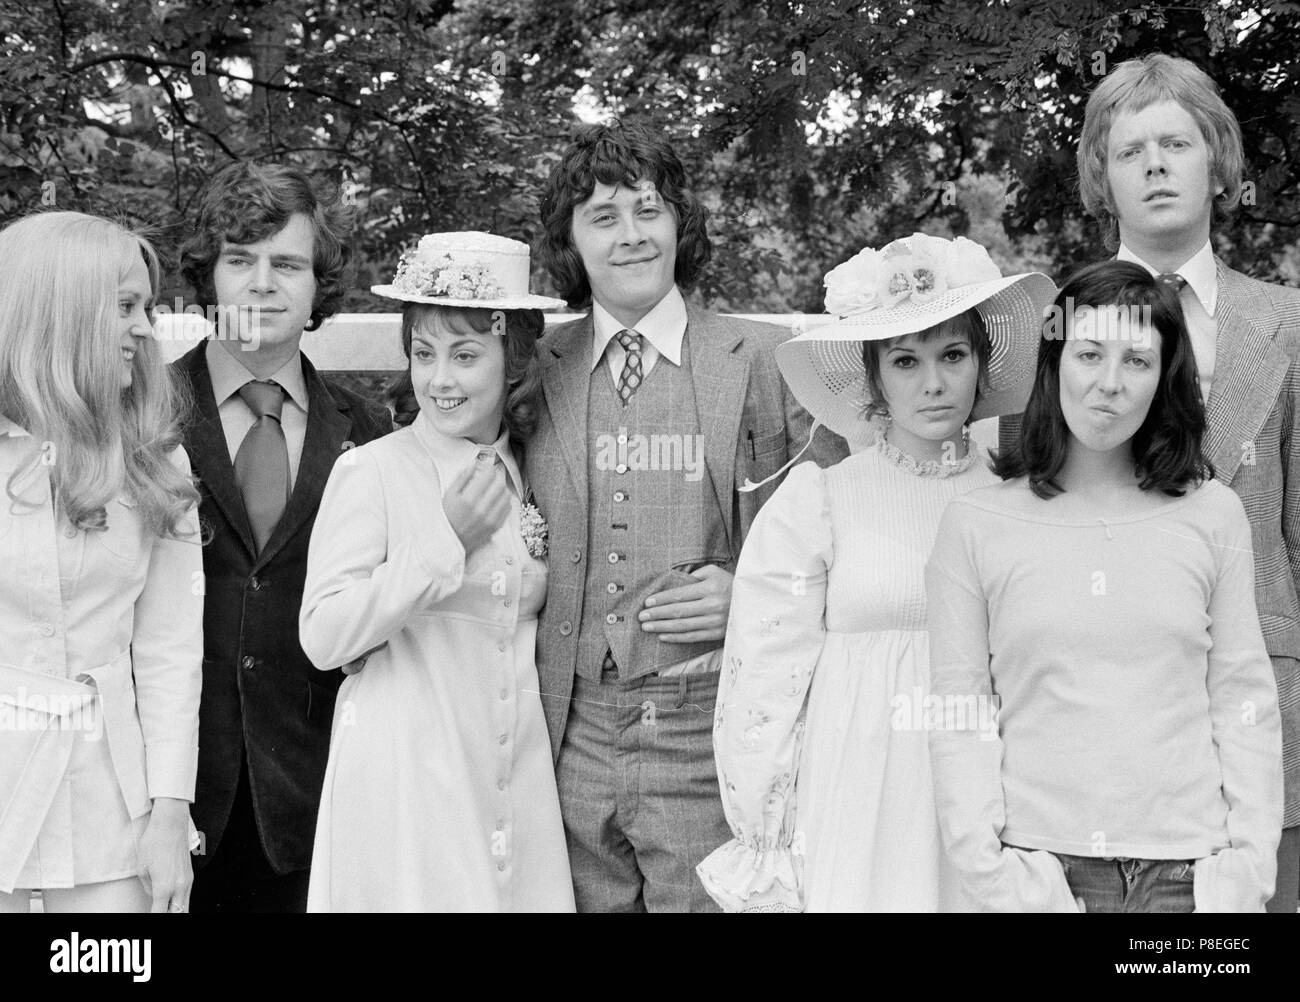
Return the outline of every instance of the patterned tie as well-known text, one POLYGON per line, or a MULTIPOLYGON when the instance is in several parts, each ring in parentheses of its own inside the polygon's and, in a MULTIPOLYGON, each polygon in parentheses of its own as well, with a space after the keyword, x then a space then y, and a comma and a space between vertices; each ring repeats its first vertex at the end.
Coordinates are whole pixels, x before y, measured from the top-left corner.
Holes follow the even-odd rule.
POLYGON ((1164 273, 1156 276, 1158 282, 1169 287, 1178 295, 1187 286, 1187 280, 1177 273, 1164 273))
POLYGON ((281 423, 284 389, 273 381, 251 381, 239 389, 239 394, 255 415, 256 420, 239 447, 234 464, 236 482, 240 489, 259 553, 264 548, 286 507, 290 492, 288 449, 281 423))
POLYGON ((626 352, 623 366, 616 385, 616 391, 624 407, 628 402, 642 381, 641 359, 642 347, 642 336, 634 331, 624 329, 617 334, 617 339, 626 352))

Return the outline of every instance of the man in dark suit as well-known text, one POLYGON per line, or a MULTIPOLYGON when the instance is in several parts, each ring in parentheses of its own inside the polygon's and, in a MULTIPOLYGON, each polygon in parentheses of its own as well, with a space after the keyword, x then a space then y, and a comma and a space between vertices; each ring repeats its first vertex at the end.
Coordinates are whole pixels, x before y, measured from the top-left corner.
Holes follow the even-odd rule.
POLYGON ((214 335, 174 363, 175 372, 191 389, 194 403, 183 441, 200 484, 206 586, 199 764, 193 819, 203 837, 191 902, 192 911, 304 911, 316 817, 340 672, 318 672, 300 648, 298 626, 310 535, 327 477, 340 453, 391 431, 389 412, 319 375, 299 349, 303 331, 315 329, 339 307, 349 255, 345 210, 315 190, 307 175, 297 168, 236 163, 215 174, 201 195, 194 232, 182 249, 182 269, 200 306, 217 309, 214 335))
MULTIPOLYGON (((1203 447, 1219 479, 1240 495, 1252 526, 1257 611, 1276 679, 1282 723, 1285 800, 1275 893, 1268 911, 1295 914, 1300 881, 1300 291, 1258 281, 1232 269, 1214 255, 1210 237, 1213 219, 1226 217, 1241 199, 1244 158, 1240 126, 1212 80, 1191 61, 1154 53, 1118 64, 1089 97, 1077 157, 1084 208, 1102 221, 1107 244, 1119 259, 1138 263, 1178 291, 1193 348, 1206 407, 1207 430, 1203 447)), ((1019 443, 1020 417, 1000 419, 1000 445, 1006 449, 1019 443)))

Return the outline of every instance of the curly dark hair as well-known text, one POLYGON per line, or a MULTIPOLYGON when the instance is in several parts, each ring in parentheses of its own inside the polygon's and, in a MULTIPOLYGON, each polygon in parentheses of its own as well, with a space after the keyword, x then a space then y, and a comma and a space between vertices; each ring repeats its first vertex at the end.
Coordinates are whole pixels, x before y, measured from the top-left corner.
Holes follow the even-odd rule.
POLYGON ((181 247, 181 273, 194 289, 197 304, 205 308, 217 306, 213 278, 214 267, 225 243, 248 244, 264 240, 281 230, 296 212, 309 217, 313 231, 313 269, 317 286, 312 312, 305 330, 314 330, 338 311, 346 291, 353 252, 349 239, 354 212, 339 202, 337 194, 315 183, 303 169, 291 165, 237 162, 224 167, 210 178, 200 195, 192 234, 181 247))
POLYGON ((402 348, 408 360, 408 367, 385 391, 385 400, 394 411, 395 421, 399 426, 409 425, 418 414, 420 405, 414 391, 409 368, 414 330, 436 318, 453 331, 466 334, 495 333, 504 337, 507 394, 503 411, 503 420, 512 443, 522 449, 536 428, 541 398, 541 372, 536 347, 545 327, 545 317, 541 310, 497 310, 408 303, 403 310, 401 328, 402 348))
POLYGON ((580 128, 547 179, 541 202, 544 233, 537 253, 559 292, 572 308, 590 306, 591 292, 585 268, 572 240, 572 221, 574 208, 591 197, 597 183, 634 187, 645 180, 653 183, 660 196, 675 209, 677 220, 677 245, 674 277, 679 288, 691 288, 713 252, 706 228, 707 210, 686 187, 683 165, 663 133, 639 124, 617 122, 580 128))
POLYGON ((1023 417, 1021 442, 995 458, 994 471, 1005 480, 1027 475, 1032 493, 1047 500, 1065 491, 1055 479, 1065 465, 1072 437, 1060 404, 1060 362, 1067 339, 1059 328, 1061 318, 1081 306, 1149 307, 1154 327, 1160 335, 1161 376, 1146 417, 1132 439, 1132 449, 1142 491, 1156 490, 1177 498, 1190 486, 1214 476, 1213 467, 1201 448, 1206 419, 1191 342, 1177 293, 1135 263, 1110 260, 1087 266, 1068 278, 1047 317, 1039 346, 1035 379, 1023 417))

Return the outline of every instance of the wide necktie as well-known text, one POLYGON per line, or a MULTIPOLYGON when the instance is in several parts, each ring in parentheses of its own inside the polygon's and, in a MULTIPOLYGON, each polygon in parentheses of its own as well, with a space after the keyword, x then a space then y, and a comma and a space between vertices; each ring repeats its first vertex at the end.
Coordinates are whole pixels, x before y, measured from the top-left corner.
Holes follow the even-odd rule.
POLYGON ((622 330, 616 336, 625 353, 624 363, 616 385, 616 391, 623 405, 627 405, 631 397, 642 381, 642 336, 634 331, 622 330))
POLYGON ((255 415, 255 422, 242 441, 235 458, 235 478, 241 493, 259 553, 265 546, 285 510, 290 493, 288 449, 281 423, 281 414, 284 402, 284 389, 273 381, 251 381, 239 389, 239 394, 255 415))

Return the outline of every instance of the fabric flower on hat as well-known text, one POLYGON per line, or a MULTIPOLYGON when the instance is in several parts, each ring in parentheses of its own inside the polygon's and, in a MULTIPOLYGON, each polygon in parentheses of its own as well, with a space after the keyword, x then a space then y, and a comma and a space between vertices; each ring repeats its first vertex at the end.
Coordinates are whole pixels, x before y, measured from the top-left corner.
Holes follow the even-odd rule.
POLYGON ((893 241, 879 251, 867 248, 826 275, 826 312, 843 316, 880 309, 893 309, 905 300, 921 305, 937 300, 952 289, 1000 278, 1002 274, 982 246, 963 237, 950 240, 917 233, 910 237, 893 241))
POLYGON ((830 313, 845 316, 873 309, 880 305, 880 295, 877 285, 877 278, 880 268, 880 253, 872 248, 865 248, 852 258, 833 269, 824 278, 826 311, 830 313))

